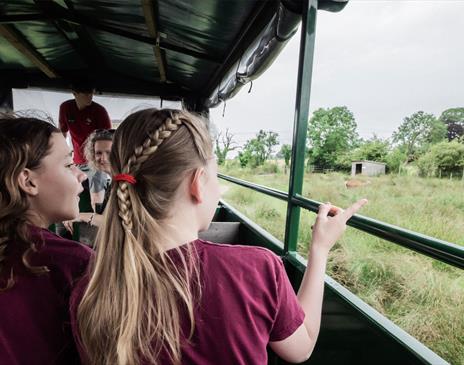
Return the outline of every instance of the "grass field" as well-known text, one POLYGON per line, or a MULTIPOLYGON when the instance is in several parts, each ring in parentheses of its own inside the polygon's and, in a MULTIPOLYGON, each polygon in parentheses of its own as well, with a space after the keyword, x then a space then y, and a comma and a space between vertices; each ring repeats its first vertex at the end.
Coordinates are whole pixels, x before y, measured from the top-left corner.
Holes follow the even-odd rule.
MULTIPOLYGON (((464 365, 464 275, 463 271, 415 253, 394 244, 348 227, 346 234, 333 249, 329 261, 329 274, 409 333, 417 338, 452 364, 464 365)), ((416 177, 391 175, 369 178, 370 184, 354 189, 346 189, 344 183, 348 176, 338 173, 325 174, 306 174, 304 181, 303 196, 321 201, 328 201, 340 207, 345 207, 358 199, 365 197, 369 199, 369 204, 363 208, 360 214, 464 246, 464 181, 444 179, 424 179, 416 177)), ((224 189, 223 199, 230 203, 279 239, 283 240, 286 210, 284 202, 221 180, 224 189)), ((288 176, 281 173, 271 173, 258 169, 252 170, 223 167, 220 172, 284 191, 288 188, 288 176)), ((301 217, 298 251, 306 257, 311 233, 310 227, 316 216, 312 213, 303 211, 301 217)))

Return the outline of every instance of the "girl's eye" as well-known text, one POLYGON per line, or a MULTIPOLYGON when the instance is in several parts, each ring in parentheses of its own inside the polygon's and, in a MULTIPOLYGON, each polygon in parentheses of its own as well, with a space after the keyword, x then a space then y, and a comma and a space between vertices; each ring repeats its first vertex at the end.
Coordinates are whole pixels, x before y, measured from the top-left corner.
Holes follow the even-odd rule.
POLYGON ((67 168, 71 168, 76 165, 74 163, 70 163, 64 166, 67 168))

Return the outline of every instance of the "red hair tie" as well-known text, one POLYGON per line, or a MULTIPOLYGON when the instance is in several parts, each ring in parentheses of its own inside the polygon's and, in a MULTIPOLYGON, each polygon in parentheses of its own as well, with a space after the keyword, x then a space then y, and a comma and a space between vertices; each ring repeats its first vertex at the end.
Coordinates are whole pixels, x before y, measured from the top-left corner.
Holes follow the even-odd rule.
POLYGON ((113 175, 113 180, 116 181, 123 181, 127 182, 132 185, 133 185, 136 183, 136 179, 132 175, 128 174, 118 174, 114 176, 113 175))

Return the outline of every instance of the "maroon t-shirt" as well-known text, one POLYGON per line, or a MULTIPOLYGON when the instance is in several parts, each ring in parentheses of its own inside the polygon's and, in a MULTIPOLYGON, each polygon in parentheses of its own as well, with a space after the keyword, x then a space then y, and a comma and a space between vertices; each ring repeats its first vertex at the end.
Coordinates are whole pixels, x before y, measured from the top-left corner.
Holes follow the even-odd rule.
POLYGON ((84 273, 92 252, 89 248, 76 242, 64 239, 46 230, 31 226, 31 242, 35 243, 39 251, 30 255, 29 262, 35 266, 47 266, 50 271, 46 274, 36 275, 29 272, 22 264, 22 255, 19 249, 11 242, 7 247, 7 259, 2 270, 2 278, 7 277, 13 266, 15 283, 13 287, 0 293, 0 365, 11 365, 80 364, 79 357, 72 336, 69 315, 69 299, 72 287, 80 276, 84 273))
MULTIPOLYGON (((193 337, 189 342, 183 339, 182 364, 261 365, 267 364, 267 346, 269 342, 282 340, 290 336, 304 322, 304 314, 289 281, 280 258, 267 249, 256 247, 233 245, 216 244, 201 240, 197 240, 192 243, 197 251, 200 262, 200 271, 202 286, 202 296, 195 310, 195 329, 193 337)), ((79 338, 75 317, 86 283, 83 279, 76 287, 71 299, 71 316, 74 335, 79 338)), ((183 333, 189 334, 189 321, 184 321, 182 325, 183 333)), ((159 363, 166 365, 171 363, 166 356, 161 356, 159 363)), ((171 249, 170 254, 175 259, 175 251, 171 249)), ((79 349, 84 359, 85 354, 79 349)))
POLYGON ((83 144, 91 133, 98 129, 108 129, 112 128, 110 119, 105 108, 98 103, 92 102, 91 105, 81 110, 79 110, 74 99, 72 99, 62 103, 59 111, 59 125, 62 132, 70 132, 74 153, 74 162, 77 164, 85 164, 86 160, 83 151, 83 144))

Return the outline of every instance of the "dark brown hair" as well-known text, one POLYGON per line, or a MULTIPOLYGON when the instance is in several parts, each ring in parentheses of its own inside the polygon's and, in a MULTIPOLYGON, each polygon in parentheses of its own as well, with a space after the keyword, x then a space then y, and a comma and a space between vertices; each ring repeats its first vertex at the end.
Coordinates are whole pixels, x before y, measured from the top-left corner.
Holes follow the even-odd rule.
POLYGON ((59 129, 50 123, 36 118, 18 117, 0 114, 0 240, 0 291, 8 289, 14 284, 13 271, 5 275, 4 265, 8 257, 9 245, 17 245, 21 247, 24 266, 34 273, 42 273, 49 270, 45 267, 35 267, 28 264, 28 255, 37 248, 28 240, 27 213, 29 206, 27 196, 20 188, 17 181, 20 173, 25 169, 35 170, 39 168, 42 160, 50 151, 50 138, 53 133, 60 133, 59 129))

